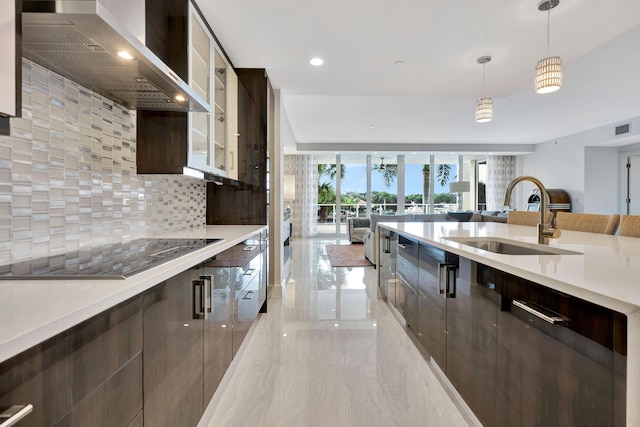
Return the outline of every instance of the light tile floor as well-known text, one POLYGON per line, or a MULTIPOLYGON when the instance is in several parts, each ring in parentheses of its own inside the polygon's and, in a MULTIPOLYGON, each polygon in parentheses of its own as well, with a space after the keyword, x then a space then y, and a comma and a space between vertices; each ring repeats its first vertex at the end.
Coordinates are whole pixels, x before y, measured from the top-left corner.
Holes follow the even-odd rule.
POLYGON ((376 297, 375 268, 331 268, 324 245, 349 242, 324 239, 297 239, 292 241, 292 272, 282 298, 270 298, 268 313, 261 316, 208 409, 200 425, 210 427, 231 426, 308 427, 368 426, 467 426, 467 423, 387 305, 376 297))

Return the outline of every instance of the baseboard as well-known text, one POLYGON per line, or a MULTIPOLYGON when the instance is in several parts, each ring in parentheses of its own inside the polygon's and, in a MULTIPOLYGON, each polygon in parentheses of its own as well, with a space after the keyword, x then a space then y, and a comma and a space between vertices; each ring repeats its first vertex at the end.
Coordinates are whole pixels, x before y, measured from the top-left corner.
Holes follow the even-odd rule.
POLYGON ((275 297, 279 298, 282 297, 283 292, 282 291, 284 285, 273 285, 269 286, 268 294, 268 298, 275 297))

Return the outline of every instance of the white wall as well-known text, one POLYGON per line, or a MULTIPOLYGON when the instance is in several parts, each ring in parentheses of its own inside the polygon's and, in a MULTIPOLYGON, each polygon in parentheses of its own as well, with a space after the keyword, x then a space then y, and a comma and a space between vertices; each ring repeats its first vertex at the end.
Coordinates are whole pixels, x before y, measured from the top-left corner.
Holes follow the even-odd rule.
POLYGON ((621 193, 619 182, 619 155, 617 147, 585 147, 585 154, 584 181, 584 212, 602 214, 607 214, 618 213, 618 200, 621 193))
MULTIPOLYGON (((621 171, 619 183, 620 189, 622 196, 619 201, 619 207, 620 213, 625 214, 627 213, 627 205, 626 200, 629 190, 629 185, 635 186, 635 188, 638 188, 637 176, 637 172, 629 176, 627 172, 626 167, 630 156, 640 156, 640 143, 629 145, 621 147, 619 154, 619 166, 621 171), (629 182, 630 178, 633 182, 629 182)), ((635 210, 638 200, 632 201, 631 213, 635 215, 635 210)))
MULTIPOLYGON (((637 143, 640 139, 640 116, 632 119, 537 144, 535 152, 519 158, 519 170, 524 175, 531 175, 540 179, 547 188, 563 189, 569 193, 573 212, 606 213, 619 213, 620 200, 623 196, 620 182, 621 170, 619 156, 622 146, 637 143), (631 123, 631 132, 617 140, 614 134, 614 127, 623 123, 631 123)), ((526 183, 517 194, 516 200, 519 206, 523 206, 525 196, 535 187, 526 183)))

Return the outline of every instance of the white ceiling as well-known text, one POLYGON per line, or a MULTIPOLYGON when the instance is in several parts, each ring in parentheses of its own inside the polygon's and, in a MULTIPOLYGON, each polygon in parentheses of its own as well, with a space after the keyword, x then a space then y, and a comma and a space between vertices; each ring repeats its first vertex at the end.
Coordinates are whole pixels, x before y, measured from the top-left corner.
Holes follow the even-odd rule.
POLYGON ((442 151, 476 144, 481 150, 499 144, 533 144, 640 116, 640 0, 563 0, 551 13, 550 55, 560 55, 564 63, 564 84, 560 91, 541 96, 533 92, 533 72, 536 62, 547 55, 547 14, 537 10, 538 0, 395 0, 326 0, 314 2, 294 0, 200 0, 199 5, 236 68, 266 68, 273 87, 281 90, 283 103, 298 150, 346 149, 368 151, 374 146, 429 150, 434 143, 442 151), (475 99, 482 95, 482 66, 475 61, 482 55, 492 55, 492 61, 486 65, 486 96, 494 98, 494 121, 478 125, 473 119, 475 99), (317 55, 326 61, 322 67, 312 67, 308 61, 317 55))

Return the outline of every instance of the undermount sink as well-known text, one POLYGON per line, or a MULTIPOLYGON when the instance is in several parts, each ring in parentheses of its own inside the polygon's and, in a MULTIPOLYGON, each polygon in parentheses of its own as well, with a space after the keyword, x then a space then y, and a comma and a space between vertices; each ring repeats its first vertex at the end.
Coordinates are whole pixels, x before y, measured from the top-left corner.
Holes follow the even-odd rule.
POLYGON ((453 237, 444 239, 447 240, 486 251, 500 254, 511 255, 582 255, 582 253, 568 250, 531 244, 504 239, 487 237, 488 238, 466 237, 457 238, 453 237))

